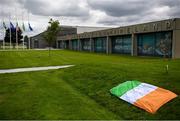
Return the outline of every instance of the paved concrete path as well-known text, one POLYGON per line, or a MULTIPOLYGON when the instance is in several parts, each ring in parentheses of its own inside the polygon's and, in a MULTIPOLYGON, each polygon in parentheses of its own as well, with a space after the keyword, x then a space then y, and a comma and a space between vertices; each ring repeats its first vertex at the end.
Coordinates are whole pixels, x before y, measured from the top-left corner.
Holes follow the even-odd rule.
POLYGON ((74 66, 75 65, 65 65, 63 66, 53 66, 43 67, 39 67, 25 68, 10 69, 8 69, 0 70, 0 74, 9 73, 13 73, 24 72, 37 71, 48 70, 57 69, 66 68, 74 66))
MULTIPOLYGON (((39 51, 43 51, 50 50, 46 48, 44 49, 23 49, 25 50, 21 49, 4 49, 6 50, 0 49, 0 53, 2 51, 18 51, 16 52, 21 51, 27 51, 32 50, 30 51, 34 50, 39 51)), ((50 49, 53 50, 64 50, 62 49, 50 49)))

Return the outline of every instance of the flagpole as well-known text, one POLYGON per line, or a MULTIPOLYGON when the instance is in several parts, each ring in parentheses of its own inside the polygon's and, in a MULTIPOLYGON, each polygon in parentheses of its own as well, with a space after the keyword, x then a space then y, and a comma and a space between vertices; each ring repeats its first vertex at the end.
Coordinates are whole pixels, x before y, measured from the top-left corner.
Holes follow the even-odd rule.
POLYGON ((11 27, 10 20, 11 16, 9 12, 9 22, 10 28, 9 26, 10 38, 10 49, 12 49, 11 40, 11 35, 12 37, 11 32, 11 27))
MULTIPOLYGON (((3 28, 3 38, 4 36, 3 41, 3 51, 5 48, 5 27, 4 29, 5 26, 3 24, 5 23, 2 23, 3 28)), ((4 15, 3 17, 3 21, 1 22, 4 22, 4 15)))
POLYGON ((3 43, 3 50, 5 50, 5 28, 3 26, 3 38, 4 36, 3 43))
POLYGON ((23 37, 23 51, 24 49, 24 35, 23 37))
MULTIPOLYGON (((2 37, 4 37, 4 15, 1 20, 2 28, 2 37)), ((4 38, 3 40, 3 47, 2 47, 4 51, 4 38)), ((2 9, 1 11, 1 15, 3 15, 2 9)), ((0 27, 0 29, 1 29, 1 28, 0 27)), ((0 45, 0 47, 1 47, 1 46, 0 45)))
MULTIPOLYGON (((22 30, 23 32, 23 28, 24 18, 24 12, 22 10, 22 30)), ((23 36, 23 51, 24 49, 24 34, 23 36)))
POLYGON ((18 48, 18 35, 17 31, 18 29, 17 16, 17 9, 15 7, 15 11, 16 23, 16 48, 18 51, 19 46, 18 48))
POLYGON ((19 49, 18 44, 18 38, 17 27, 16 30, 16 49, 18 50, 19 49))
MULTIPOLYGON (((30 49, 30 43, 31 45, 30 40, 30 35, 28 35, 28 41, 29 51, 30 49)), ((28 12, 28 25, 29 23, 29 10, 28 12)), ((29 34, 30 34, 30 33, 29 32, 29 34)))

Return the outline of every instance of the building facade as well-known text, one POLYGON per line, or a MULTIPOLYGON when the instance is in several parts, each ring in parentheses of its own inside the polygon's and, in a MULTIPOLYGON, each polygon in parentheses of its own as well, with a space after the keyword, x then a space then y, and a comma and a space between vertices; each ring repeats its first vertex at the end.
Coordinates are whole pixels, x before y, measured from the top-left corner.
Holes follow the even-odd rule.
MULTIPOLYGON (((62 36, 75 34, 79 34, 87 32, 91 32, 93 31, 107 29, 107 27, 96 27, 80 26, 60 26, 60 31, 59 31, 57 36, 61 37, 62 36)), ((40 48, 44 48, 48 47, 48 43, 45 40, 43 36, 44 32, 41 33, 35 36, 31 37, 31 40, 30 45, 31 49, 40 48)), ((62 46, 60 45, 62 45, 61 41, 55 41, 53 44, 53 48, 62 48, 62 46)), ((63 47, 66 48, 68 48, 68 46, 63 47)))
POLYGON ((68 35, 64 36, 60 36, 57 38, 57 42, 61 44, 60 45, 59 47, 63 49, 67 49, 79 51, 85 51, 101 53, 105 53, 109 54, 113 53, 120 54, 128 54, 134 56, 155 56, 164 57, 164 56, 172 58, 180 58, 180 19, 178 18, 174 18, 176 19, 171 19, 165 20, 146 23, 140 24, 121 27, 109 29, 90 32, 83 33, 79 34, 68 35))
MULTIPOLYGON (((40 49, 41 48, 45 48, 49 46, 47 42, 45 40, 43 36, 43 34, 46 32, 43 32, 35 36, 31 37, 30 46, 31 49, 36 49, 36 48, 40 49)), ((77 34, 77 29, 69 26, 62 26, 61 28, 60 26, 60 31, 59 31, 57 36, 63 36, 68 35, 77 34)), ((55 41, 54 42, 52 46, 54 48, 60 48, 60 43, 59 43, 55 41)))

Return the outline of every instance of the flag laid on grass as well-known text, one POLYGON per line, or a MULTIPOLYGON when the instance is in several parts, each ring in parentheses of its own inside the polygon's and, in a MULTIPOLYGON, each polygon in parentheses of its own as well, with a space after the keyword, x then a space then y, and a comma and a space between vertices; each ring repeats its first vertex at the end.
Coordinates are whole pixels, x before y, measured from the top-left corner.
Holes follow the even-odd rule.
POLYGON ((145 110, 150 113, 155 113, 161 106, 177 96, 176 94, 168 90, 155 86, 146 83, 142 83, 138 81, 134 80, 132 81, 127 81, 111 89, 110 92, 114 95, 120 98, 121 99, 126 101, 136 106, 145 110))

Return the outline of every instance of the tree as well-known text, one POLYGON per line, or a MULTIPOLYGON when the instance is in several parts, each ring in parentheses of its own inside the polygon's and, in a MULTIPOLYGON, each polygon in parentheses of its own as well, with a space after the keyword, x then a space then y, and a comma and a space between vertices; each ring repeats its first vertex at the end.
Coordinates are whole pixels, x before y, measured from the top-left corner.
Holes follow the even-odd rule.
POLYGON ((46 32, 44 34, 44 36, 43 36, 48 44, 49 50, 49 57, 50 55, 50 50, 52 46, 52 45, 56 39, 57 37, 58 31, 59 33, 59 27, 60 29, 59 25, 59 21, 57 20, 54 21, 53 19, 50 19, 49 23, 48 21, 49 25, 47 28, 46 32))
MULTIPOLYGON (((14 48, 15 48, 16 38, 16 29, 11 28, 11 42, 14 48)), ((17 37, 18 43, 19 43, 23 42, 20 40, 23 38, 21 29, 19 28, 18 27, 17 33, 17 37)), ((5 39, 4 37, 5 42, 10 42, 10 28, 6 29, 5 39)))

